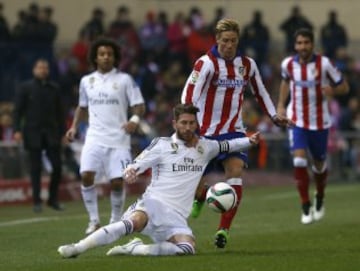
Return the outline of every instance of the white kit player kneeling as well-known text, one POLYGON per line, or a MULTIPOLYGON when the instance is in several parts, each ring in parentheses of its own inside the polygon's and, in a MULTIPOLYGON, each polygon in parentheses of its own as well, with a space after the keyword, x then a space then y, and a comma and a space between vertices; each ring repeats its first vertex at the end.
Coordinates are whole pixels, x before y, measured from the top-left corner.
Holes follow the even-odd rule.
POLYGON ((127 235, 138 232, 148 236, 155 242, 151 244, 145 244, 138 238, 123 246, 117 246, 109 250, 107 255, 127 254, 136 255, 191 255, 195 253, 195 240, 191 229, 186 221, 190 213, 196 189, 205 168, 211 159, 221 152, 230 152, 248 149, 250 146, 258 144, 260 135, 256 133, 250 137, 245 137, 222 141, 211 140, 196 136, 197 124, 196 115, 199 109, 191 105, 178 104, 174 109, 173 126, 176 132, 170 137, 155 138, 149 146, 125 169, 123 177, 126 182, 131 183, 135 182, 138 175, 150 168, 152 169, 152 179, 143 195, 134 203, 130 206, 119 221, 100 228, 85 238, 76 243, 59 247, 58 251, 62 257, 67 258, 74 257, 92 248, 109 244, 127 235))

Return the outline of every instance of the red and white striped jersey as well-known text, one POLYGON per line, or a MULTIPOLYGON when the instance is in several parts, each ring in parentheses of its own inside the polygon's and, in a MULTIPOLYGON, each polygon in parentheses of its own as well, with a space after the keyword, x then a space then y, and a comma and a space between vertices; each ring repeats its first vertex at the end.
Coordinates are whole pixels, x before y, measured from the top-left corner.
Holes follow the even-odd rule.
POLYGON ((231 61, 227 61, 221 58, 217 50, 217 46, 214 46, 208 53, 197 60, 183 90, 181 100, 182 103, 193 104, 199 108, 198 118, 200 127, 200 134, 210 136, 235 132, 244 132, 245 130, 242 118, 242 105, 246 86, 250 83, 252 91, 263 110, 271 117, 275 115, 276 111, 268 93, 265 88, 256 64, 254 60, 245 56, 238 55, 231 61))
POLYGON ((331 126, 331 122, 328 101, 322 90, 324 86, 340 84, 343 80, 342 75, 338 69, 333 65, 327 57, 316 54, 310 62, 304 64, 300 64, 298 55, 288 57, 283 60, 281 66, 283 80, 289 80, 290 101, 287 107, 287 117, 293 121, 296 126, 311 130, 320 130, 329 128, 331 126))

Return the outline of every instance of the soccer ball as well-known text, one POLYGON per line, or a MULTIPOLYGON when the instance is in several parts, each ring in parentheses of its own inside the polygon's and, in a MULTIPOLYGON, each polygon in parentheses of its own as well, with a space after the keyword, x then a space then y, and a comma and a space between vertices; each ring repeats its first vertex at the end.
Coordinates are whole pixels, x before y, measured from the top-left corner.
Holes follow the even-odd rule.
POLYGON ((225 212, 235 207, 237 200, 237 195, 234 189, 228 184, 224 182, 219 182, 210 187, 207 192, 206 197, 206 202, 207 204, 213 211, 221 213, 225 212))

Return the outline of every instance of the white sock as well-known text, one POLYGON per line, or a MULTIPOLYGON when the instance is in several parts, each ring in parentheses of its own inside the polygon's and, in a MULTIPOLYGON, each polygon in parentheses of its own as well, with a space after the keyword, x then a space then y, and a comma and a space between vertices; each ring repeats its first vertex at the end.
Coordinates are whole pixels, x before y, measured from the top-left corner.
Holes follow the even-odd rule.
POLYGON ((98 205, 97 192, 96 188, 94 183, 94 185, 87 187, 81 186, 81 192, 84 204, 89 216, 90 220, 91 221, 95 221, 100 222, 98 210, 98 205))
POLYGON ((162 242, 160 243, 139 245, 135 246, 131 253, 133 255, 151 255, 153 256, 166 255, 191 254, 192 254, 196 253, 193 247, 190 243, 185 242, 176 244, 169 242, 162 242))
POLYGON ((111 190, 110 198, 111 204, 111 214, 110 223, 113 223, 120 220, 123 212, 125 199, 125 189, 120 189, 122 190, 114 191, 116 190, 111 190))
POLYGON ((129 234, 133 232, 133 224, 131 220, 122 220, 115 223, 102 227, 77 243, 75 245, 79 251, 81 253, 89 249, 100 246, 104 245, 109 244, 117 240, 121 237, 125 235, 129 234))

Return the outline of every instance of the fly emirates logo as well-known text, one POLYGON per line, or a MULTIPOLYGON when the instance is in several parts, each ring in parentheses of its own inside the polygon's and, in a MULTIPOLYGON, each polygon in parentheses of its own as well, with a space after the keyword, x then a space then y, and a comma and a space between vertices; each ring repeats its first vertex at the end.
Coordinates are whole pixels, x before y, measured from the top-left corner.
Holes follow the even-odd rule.
POLYGON ((117 98, 113 98, 109 95, 108 94, 103 92, 99 92, 97 96, 98 97, 92 97, 89 99, 89 103, 92 105, 111 105, 116 104, 114 105, 119 105, 119 102, 117 98))
POLYGON ((194 163, 195 161, 194 159, 186 157, 184 157, 183 163, 173 163, 172 166, 173 172, 188 172, 186 171, 193 172, 202 172, 203 170, 203 165, 199 165, 194 163))

